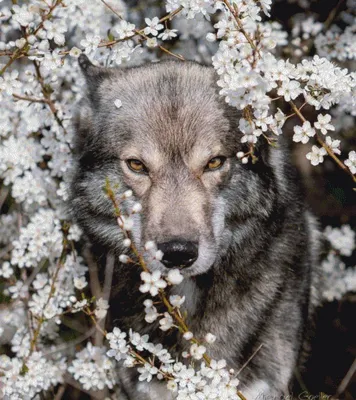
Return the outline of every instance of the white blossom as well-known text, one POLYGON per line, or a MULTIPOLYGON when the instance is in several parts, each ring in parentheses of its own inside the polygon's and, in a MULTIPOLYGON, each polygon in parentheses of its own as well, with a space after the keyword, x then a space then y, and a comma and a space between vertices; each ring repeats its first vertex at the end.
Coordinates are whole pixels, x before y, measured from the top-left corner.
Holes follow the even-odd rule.
POLYGON ((310 160, 311 164, 315 166, 324 161, 324 156, 327 155, 327 151, 322 147, 320 148, 314 145, 312 147, 312 152, 307 153, 306 158, 310 160))
POLYGON ((120 99, 116 99, 114 102, 115 107, 119 109, 119 107, 120 109, 122 105, 122 101, 120 99))
POLYGON ((84 277, 75 277, 74 280, 74 285, 78 290, 82 290, 83 289, 86 287, 88 283, 84 277))
POLYGON ((3 262, 0 268, 0 277, 2 277, 6 279, 10 278, 11 275, 13 275, 13 269, 10 264, 9 262, 3 262))
POLYGON ((353 231, 349 225, 344 225, 340 228, 333 228, 330 226, 326 227, 324 233, 325 237, 329 240, 333 248, 338 251, 342 255, 346 256, 350 256, 355 248, 355 231, 353 231))
POLYGON ((320 114, 319 113, 317 122, 314 123, 315 128, 319 129, 322 133, 322 134, 326 135, 327 133, 327 131, 333 131, 336 129, 335 128, 331 123, 330 125, 331 117, 329 114, 325 114, 325 115, 320 114))
POLYGON ((183 280, 184 279, 183 276, 178 269, 173 269, 169 271, 167 277, 168 282, 172 284, 173 285, 179 285, 183 280))
POLYGON ((109 308, 109 306, 108 301, 102 298, 99 298, 96 303, 95 315, 98 320, 99 318, 99 320, 105 317, 109 308))
POLYGON ((284 81, 277 91, 278 95, 283 96, 286 101, 294 100, 303 92, 300 88, 300 84, 298 81, 292 80, 284 81))
POLYGON ((166 331, 170 329, 173 325, 173 319, 169 313, 165 312, 164 314, 164 318, 160 319, 159 324, 160 324, 160 328, 162 331, 166 331))
POLYGON ((190 349, 190 353, 193 358, 197 360, 198 360, 202 359, 206 351, 206 349, 203 345, 199 345, 195 343, 191 345, 190 349))
POLYGON ((156 307, 152 306, 148 307, 145 307, 145 321, 148 323, 152 323, 157 320, 157 319, 159 315, 157 311, 156 307))
POLYGON ((158 369, 148 363, 145 363, 143 367, 137 369, 140 375, 139 376, 139 381, 145 381, 150 382, 155 374, 156 376, 158 372, 158 369))
POLYGON ((152 48, 157 47, 158 45, 157 38, 155 37, 151 38, 148 38, 146 41, 146 43, 147 47, 152 48))
POLYGON ((161 250, 157 250, 154 255, 154 258, 159 261, 161 261, 164 255, 164 254, 161 250))
POLYGON ((178 387, 176 382, 175 382, 171 380, 170 379, 167 383, 167 388, 169 391, 176 392, 178 387))
POLYGON ((1 95, 2 93, 6 93, 8 95, 12 95, 16 89, 20 88, 21 87, 21 83, 18 79, 19 73, 15 70, 11 72, 6 72, 1 76, 0 77, 0 98, 1 100, 1 95))
POLYGON ((142 205, 139 203, 135 203, 132 208, 132 212, 135 213, 140 213, 142 210, 142 205))
POLYGON ((350 153, 349 151, 348 159, 345 160, 345 164, 350 170, 352 174, 356 174, 356 151, 351 151, 350 153))
POLYGON ((159 38, 163 40, 169 40, 178 36, 177 35, 178 30, 176 29, 165 29, 163 32, 158 35, 158 39, 159 38))
POLYGON ((184 339, 188 340, 187 341, 191 340, 194 336, 192 332, 188 331, 183 334, 184 339))
POLYGON ((172 306, 175 307, 179 308, 184 302, 185 300, 185 296, 174 295, 170 295, 169 298, 169 300, 172 306))
POLYGON ((335 140, 333 139, 329 136, 327 136, 325 140, 326 145, 331 149, 334 154, 340 155, 341 153, 340 147, 341 141, 339 140, 335 140))
POLYGON ((51 40, 52 38, 55 42, 55 43, 61 46, 65 44, 65 38, 64 33, 67 32, 67 28, 63 23, 61 24, 47 20, 43 22, 43 26, 46 32, 46 38, 51 40))
POLYGON ((314 127, 313 129, 309 121, 305 121, 302 126, 295 126, 294 128, 294 132, 293 141, 296 142, 300 142, 304 144, 308 142, 311 137, 315 136, 316 131, 315 133, 314 127))
POLYGON ((122 254, 119 256, 119 260, 120 262, 125 264, 129 262, 130 261, 130 257, 128 255, 122 254))
POLYGON ((159 21, 158 17, 154 17, 153 19, 145 18, 145 22, 147 25, 147 26, 144 30, 145 35, 149 35, 152 34, 153 36, 157 36, 158 35, 158 31, 162 30, 164 27, 159 21))
POLYGON ((142 336, 138 333, 131 330, 130 330, 129 334, 130 342, 134 345, 137 350, 142 351, 148 348, 149 342, 148 343, 149 338, 149 334, 148 336, 147 334, 142 336))
POLYGON ((87 34, 85 39, 84 39, 80 41, 80 45, 84 47, 84 50, 85 54, 89 54, 93 53, 97 49, 99 44, 101 40, 100 36, 97 35, 87 34))
POLYGON ((74 47, 71 48, 70 53, 69 51, 70 56, 77 58, 79 57, 82 52, 80 49, 74 46, 74 47))
POLYGON ((214 343, 216 340, 216 336, 211 333, 207 333, 205 336, 205 341, 210 344, 214 343))
POLYGON ((118 38, 120 39, 124 39, 124 38, 133 36, 135 34, 134 29, 135 31, 135 25, 128 22, 124 20, 123 20, 121 21, 120 21, 119 25, 115 27, 114 31, 118 34, 118 38))
POLYGON ((154 271, 153 273, 145 272, 145 271, 141 273, 141 278, 143 282, 145 283, 140 286, 139 290, 143 293, 151 292, 149 293, 153 296, 157 296, 159 289, 164 289, 167 285, 166 281, 162 279, 161 278, 161 273, 158 271, 154 271))
POLYGON ((144 246, 145 250, 148 251, 154 250, 154 251, 156 250, 156 246, 155 242, 151 241, 147 241, 144 246))
POLYGON ((123 240, 123 245, 126 247, 130 247, 132 243, 130 239, 128 238, 127 238, 123 240))
POLYGON ((125 231, 130 231, 133 229, 134 223, 133 219, 131 217, 122 215, 117 219, 119 227, 121 228, 125 231))

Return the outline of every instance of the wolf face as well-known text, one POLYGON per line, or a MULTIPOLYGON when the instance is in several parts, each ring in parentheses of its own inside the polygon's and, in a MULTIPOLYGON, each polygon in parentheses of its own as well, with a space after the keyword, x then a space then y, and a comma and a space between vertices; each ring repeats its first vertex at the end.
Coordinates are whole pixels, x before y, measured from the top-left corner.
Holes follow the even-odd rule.
MULTIPOLYGON (((186 276, 201 274, 209 269, 227 246, 231 235, 227 218, 233 211, 227 200, 236 194, 235 186, 240 186, 241 202, 240 216, 243 220, 255 205, 249 203, 249 211, 245 207, 247 192, 243 193, 244 180, 248 179, 249 172, 237 161, 236 154, 241 148, 239 132, 237 128, 238 114, 223 103, 217 91, 213 70, 194 63, 169 62, 127 70, 104 69, 93 66, 84 55, 79 61, 88 83, 89 94, 82 104, 77 121, 79 160, 81 171, 76 182, 75 210, 81 210, 79 218, 88 232, 116 249, 120 248, 119 229, 115 224, 112 207, 102 189, 107 176, 112 184, 118 183, 121 193, 129 188, 133 190, 135 199, 143 205, 143 212, 134 218, 133 236, 137 246, 141 247, 147 240, 153 240, 164 254, 162 261, 151 262, 151 268, 163 271, 171 267, 181 267, 186 276), (122 104, 118 109, 114 104, 118 98, 122 104), (81 196, 85 196, 85 211, 84 206, 81 196)), ((131 207, 128 200, 122 207, 131 207)))

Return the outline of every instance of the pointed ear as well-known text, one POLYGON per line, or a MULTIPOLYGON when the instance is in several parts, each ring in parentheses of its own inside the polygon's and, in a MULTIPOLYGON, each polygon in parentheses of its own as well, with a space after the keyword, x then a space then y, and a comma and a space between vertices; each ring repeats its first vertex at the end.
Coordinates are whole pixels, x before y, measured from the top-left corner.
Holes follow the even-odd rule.
POLYGON ((98 88, 103 81, 111 75, 110 69, 96 66, 92 64, 88 57, 84 54, 81 54, 78 59, 79 65, 86 79, 87 85, 91 99, 93 99, 95 93, 98 88))

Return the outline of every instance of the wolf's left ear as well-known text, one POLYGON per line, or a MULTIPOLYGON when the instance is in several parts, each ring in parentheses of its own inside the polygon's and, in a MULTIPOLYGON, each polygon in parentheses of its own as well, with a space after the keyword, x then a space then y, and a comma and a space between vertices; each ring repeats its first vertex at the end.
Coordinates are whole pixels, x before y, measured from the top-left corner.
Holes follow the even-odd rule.
POLYGON ((79 65, 85 77, 90 94, 93 94, 99 87, 103 80, 110 76, 110 69, 96 66, 92 64, 88 57, 84 54, 81 54, 78 59, 79 65))

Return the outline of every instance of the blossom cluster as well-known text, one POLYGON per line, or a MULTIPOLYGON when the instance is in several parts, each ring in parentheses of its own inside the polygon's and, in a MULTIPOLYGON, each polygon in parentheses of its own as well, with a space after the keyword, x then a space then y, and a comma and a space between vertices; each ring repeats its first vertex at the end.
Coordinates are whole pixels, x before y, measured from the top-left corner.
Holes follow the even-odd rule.
MULTIPOLYGON (((351 176, 356 175, 356 152, 347 148, 346 140, 339 132, 354 128, 356 90, 355 73, 346 69, 356 57, 355 36, 355 1, 348 0, 340 18, 345 29, 341 30, 337 21, 331 21, 328 27, 313 17, 295 19, 289 35, 278 22, 270 20, 272 0, 168 0, 148 10, 144 16, 121 0, 69 1, 58 0, 18 2, 0 0, 0 299, 0 346, 7 354, 0 356, 0 397, 7 399, 53 398, 70 377, 85 391, 109 390, 111 394, 118 390, 118 365, 137 369, 141 383, 158 379, 180 399, 237 399, 238 379, 223 360, 210 360, 208 345, 219 339, 208 333, 200 343, 186 325, 181 310, 186 299, 177 295, 165 296, 165 287, 180 284, 183 278, 178 270, 171 270, 167 276, 149 269, 150 262, 159 261, 163 255, 152 242, 147 242, 141 251, 145 261, 141 275, 140 291, 151 296, 142 305, 147 325, 156 322, 162 333, 179 328, 190 350, 175 359, 161 344, 149 342, 149 337, 132 331, 125 333, 118 326, 110 333, 105 332, 105 321, 109 310, 107 288, 98 287, 97 269, 81 242, 81 231, 72 221, 66 203, 73 166, 72 149, 75 134, 73 120, 74 106, 83 96, 84 80, 79 71, 77 59, 81 53, 87 54, 94 63, 108 67, 133 66, 143 62, 158 62, 162 55, 180 60, 189 59, 212 64, 218 76, 217 83, 227 103, 241 112, 239 126, 246 151, 236 154, 243 164, 254 161, 254 145, 263 139, 274 146, 293 117, 299 121, 290 129, 294 142, 309 149, 304 154, 312 165, 320 165, 328 156, 351 176), (162 312, 156 303, 163 301, 169 306, 162 312), (316 54, 311 52, 314 43, 316 54)), ((323 295, 326 300, 339 299, 346 292, 356 289, 355 270, 347 263, 355 248, 355 234, 349 225, 338 228, 327 227, 323 233, 330 244, 330 252, 322 265, 325 277, 323 295)), ((123 199, 130 199, 130 214, 117 216, 119 225, 125 233, 124 246, 128 249, 135 245, 130 233, 133 226, 133 214, 141 212, 142 206, 134 201, 132 191, 123 193, 123 199)), ((129 264, 133 261, 127 253, 119 255, 120 262, 129 264)), ((121 108, 121 100, 116 98, 115 107, 121 108)), ((138 1, 143 9, 147 8, 144 1, 138 1)))
POLYGON ((115 372, 116 363, 106 355, 106 347, 102 347, 94 346, 89 342, 85 348, 77 354, 71 365, 68 368, 68 372, 72 374, 75 379, 82 385, 84 389, 88 390, 92 389, 97 390, 101 390, 107 387, 111 389, 117 383, 117 375, 115 372))
POLYGON ((345 263, 352 254, 356 247, 355 231, 351 229, 349 225, 342 225, 341 228, 332 228, 331 226, 327 226, 324 231, 324 236, 330 245, 330 250, 326 258, 323 260, 321 265, 323 274, 322 286, 322 297, 327 301, 331 301, 335 299, 340 299, 345 293, 355 291, 356 289, 356 268, 345 263))
MULTIPOLYGON (((253 156, 253 146, 261 136, 272 135, 267 140, 276 140, 273 135, 279 136, 287 117, 280 109, 275 111, 273 95, 289 104, 292 111, 301 121, 302 125, 295 125, 293 140, 304 144, 308 143, 310 138, 314 138, 322 147, 313 146, 311 152, 306 155, 313 166, 322 163, 327 154, 338 160, 340 141, 328 135, 324 140, 320 134, 324 135, 335 129, 331 122, 331 114, 319 114, 313 128, 300 111, 306 105, 314 107, 316 111, 329 109, 336 104, 348 103, 350 96, 354 98, 356 84, 355 74, 335 65, 326 58, 316 55, 310 59, 305 58, 298 64, 277 57, 277 48, 286 45, 286 36, 279 25, 262 21, 260 11, 268 15, 270 7, 269 1, 261 4, 261 11, 253 0, 240 3, 234 1, 232 6, 227 2, 218 3, 219 8, 227 8, 229 12, 223 13, 218 23, 214 24, 216 35, 208 34, 207 39, 220 39, 218 51, 213 57, 213 65, 220 77, 218 84, 221 88, 220 94, 224 95, 227 103, 242 110, 239 127, 243 135, 240 141, 250 144, 250 152, 253 156), (295 105, 296 100, 304 102, 300 108, 295 105)), ((353 176, 355 171, 350 168, 353 155, 350 151, 349 158, 342 167, 353 176)))
MULTIPOLYGON (((136 367, 139 374, 138 380, 150 382, 154 376, 160 381, 167 380, 166 386, 169 391, 176 392, 178 400, 201 399, 238 399, 240 398, 237 392, 239 381, 235 375, 235 371, 226 369, 227 365, 225 360, 210 360, 209 365, 204 362, 200 363, 199 368, 194 367, 194 364, 188 365, 175 361, 168 351, 160 344, 156 345, 149 341, 149 336, 130 331, 129 336, 118 328, 114 328, 113 332, 106 334, 109 341, 110 349, 106 354, 110 357, 114 357, 117 361, 121 361, 125 367, 130 368, 136 367), (143 359, 140 353, 146 351, 152 355, 146 359, 143 359)), ((191 344, 190 351, 185 357, 190 357, 194 360, 200 360, 207 349, 203 345, 191 344)))

